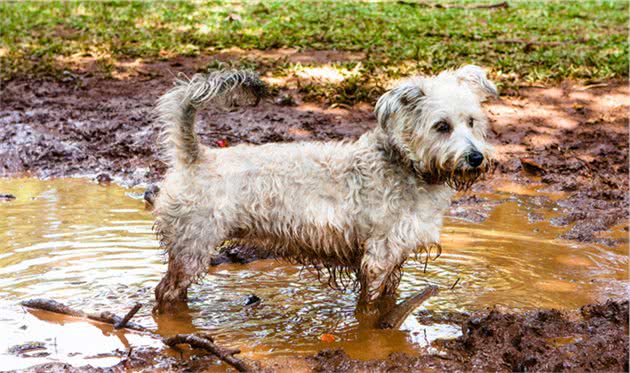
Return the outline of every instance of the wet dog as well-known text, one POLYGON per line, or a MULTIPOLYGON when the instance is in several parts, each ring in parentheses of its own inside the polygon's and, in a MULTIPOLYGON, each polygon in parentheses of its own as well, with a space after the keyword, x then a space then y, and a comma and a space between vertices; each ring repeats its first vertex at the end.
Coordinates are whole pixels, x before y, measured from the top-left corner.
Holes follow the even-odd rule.
POLYGON ((194 75, 192 79, 178 81, 175 87, 159 99, 157 109, 163 132, 169 167, 156 201, 156 230, 168 255, 168 270, 156 289, 157 311, 165 311, 186 301, 188 288, 206 273, 216 247, 226 240, 234 240, 266 248, 279 257, 327 271, 333 284, 349 279, 360 288, 360 304, 371 304, 381 297, 394 294, 399 284, 401 266, 413 252, 439 244, 443 216, 455 191, 468 189, 490 167, 491 147, 486 141, 487 119, 480 104, 498 91, 481 68, 470 65, 432 77, 417 77, 406 80, 380 97, 375 108, 378 125, 354 142, 328 142, 272 143, 260 146, 240 145, 219 150, 201 145, 194 130, 196 110, 209 103, 228 105, 240 97, 257 101, 265 94, 265 85, 252 72, 228 71, 194 75))

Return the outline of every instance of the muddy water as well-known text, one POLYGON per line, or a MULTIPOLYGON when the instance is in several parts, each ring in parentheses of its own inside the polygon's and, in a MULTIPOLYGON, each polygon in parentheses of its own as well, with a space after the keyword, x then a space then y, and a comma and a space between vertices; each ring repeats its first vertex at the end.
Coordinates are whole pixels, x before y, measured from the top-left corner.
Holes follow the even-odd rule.
POLYGON ((554 200, 563 197, 508 185, 500 187, 495 195, 479 195, 499 203, 484 223, 476 224, 453 218, 448 218, 442 235, 443 253, 439 259, 429 262, 425 274, 423 258, 407 262, 401 286, 401 295, 406 298, 429 283, 438 285, 445 290, 428 302, 404 323, 401 331, 376 331, 359 324, 354 315, 355 296, 350 292, 333 291, 318 283, 315 276, 294 266, 271 260, 264 260, 245 265, 224 265, 213 267, 204 282, 190 290, 190 311, 173 317, 154 318, 150 313, 153 289, 165 270, 162 256, 151 230, 152 218, 139 196, 140 191, 111 186, 101 186, 79 179, 48 180, 4 179, 0 181, 0 192, 16 195, 16 200, 0 203, 0 331, 0 369, 19 368, 50 361, 62 361, 77 365, 110 366, 120 360, 108 353, 117 349, 124 351, 131 346, 161 346, 155 339, 133 333, 113 332, 110 327, 57 316, 43 312, 28 312, 17 305, 20 300, 41 297, 51 298, 87 311, 106 310, 124 313, 137 301, 146 305, 133 320, 164 335, 207 330, 220 344, 242 348, 242 356, 259 359, 313 352, 323 348, 343 347, 351 357, 363 359, 384 357, 395 351, 418 352, 434 339, 456 337, 460 332, 457 326, 444 322, 430 324, 417 316, 428 310, 435 315, 478 310, 497 304, 515 309, 548 308, 571 308, 610 297, 624 297, 628 289, 628 244, 612 248, 554 239, 568 229, 551 226, 548 221, 556 216, 554 200), (9 347, 30 341, 44 342, 45 348, 28 352, 26 357, 7 353, 9 347), (243 306, 251 293, 263 299, 259 305, 243 306), (335 342, 327 343, 320 340, 323 333, 333 334, 335 342))

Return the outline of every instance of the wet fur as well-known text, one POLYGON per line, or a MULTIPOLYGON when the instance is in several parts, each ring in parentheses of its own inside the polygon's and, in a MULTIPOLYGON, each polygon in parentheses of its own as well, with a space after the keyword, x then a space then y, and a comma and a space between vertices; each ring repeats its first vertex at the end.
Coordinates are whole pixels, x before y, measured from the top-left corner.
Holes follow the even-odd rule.
POLYGON ((327 273, 330 284, 345 286, 360 285, 360 302, 369 303, 384 295, 394 295, 401 277, 400 268, 409 255, 438 243, 443 216, 456 189, 468 188, 488 167, 491 149, 485 140, 486 120, 479 103, 497 91, 479 67, 466 66, 458 70, 445 72, 436 77, 408 79, 381 97, 375 108, 379 126, 353 142, 308 142, 284 144, 240 145, 224 149, 213 149, 200 144, 194 130, 195 112, 207 103, 224 103, 243 97, 258 101, 264 93, 264 86, 253 73, 228 71, 194 75, 192 79, 178 81, 176 87, 160 98, 157 109, 163 129, 163 139, 169 167, 156 202, 156 230, 168 255, 168 271, 156 289, 157 310, 163 311, 186 299, 188 287, 205 274, 218 245, 228 239, 241 241, 268 249, 278 256, 299 264, 312 265, 316 270, 327 273), (432 127, 437 117, 446 117, 454 123, 451 137, 436 133, 432 127), (473 148, 485 154, 484 163, 478 168, 466 167, 466 154, 473 148), (466 129, 459 121, 475 117, 476 127, 466 129))

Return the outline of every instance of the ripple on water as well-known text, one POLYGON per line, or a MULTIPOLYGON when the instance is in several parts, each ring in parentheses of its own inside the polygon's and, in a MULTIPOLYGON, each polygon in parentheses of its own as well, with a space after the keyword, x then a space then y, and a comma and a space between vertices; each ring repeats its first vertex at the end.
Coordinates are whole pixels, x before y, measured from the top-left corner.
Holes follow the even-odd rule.
MULTIPOLYGON (((15 201, 1 203, 0 218, 0 327, 9 336, 0 340, 0 354, 12 345, 39 338, 58 337, 56 349, 46 358, 96 366, 94 361, 84 358, 93 352, 82 345, 72 344, 59 336, 69 334, 96 341, 101 353, 137 343, 151 343, 126 334, 126 345, 117 333, 107 332, 83 322, 66 323, 60 320, 45 322, 16 306, 20 300, 38 297, 52 298, 83 310, 109 310, 124 312, 136 301, 146 305, 134 320, 165 335, 203 330, 212 333, 221 344, 243 347, 245 356, 255 357, 312 352, 327 347, 342 347, 355 358, 383 357, 394 351, 416 352, 434 339, 459 336, 459 327, 447 324, 422 325, 412 316, 402 326, 403 331, 380 331, 365 327, 354 317, 356 294, 332 290, 317 282, 316 276, 295 266, 269 259, 244 265, 224 265, 212 268, 202 284, 190 290, 190 310, 174 316, 153 317, 150 313, 154 288, 165 269, 162 253, 151 230, 153 221, 142 201, 129 197, 130 190, 114 186, 100 186, 84 180, 70 179, 41 181, 30 179, 0 179, 0 192, 17 195, 15 201), (244 306, 251 293, 263 299, 258 305, 244 306), (335 342, 326 344, 319 339, 323 333, 334 334, 335 342), (82 355, 67 355, 79 349, 82 355)), ((542 194, 536 191, 507 188, 500 194, 483 197, 502 201, 482 224, 475 224, 447 218, 442 236, 443 252, 440 259, 429 261, 425 274, 423 258, 409 260, 405 265, 400 289, 402 297, 408 297, 430 283, 439 285, 443 290, 423 305, 419 311, 444 312, 477 310, 497 304, 518 309, 541 307, 571 308, 610 297, 623 297, 627 291, 628 269, 627 247, 610 248, 594 245, 583 245, 555 239, 566 229, 548 225, 549 218, 554 216, 555 196, 543 203, 530 203, 529 199, 542 194), (532 222, 527 215, 532 213, 543 218, 532 222), (447 290, 459 279, 455 288, 447 290)), ((12 362, 12 367, 25 367, 38 362, 5 355, 0 359, 12 362)), ((103 366, 112 362, 102 360, 103 366)))

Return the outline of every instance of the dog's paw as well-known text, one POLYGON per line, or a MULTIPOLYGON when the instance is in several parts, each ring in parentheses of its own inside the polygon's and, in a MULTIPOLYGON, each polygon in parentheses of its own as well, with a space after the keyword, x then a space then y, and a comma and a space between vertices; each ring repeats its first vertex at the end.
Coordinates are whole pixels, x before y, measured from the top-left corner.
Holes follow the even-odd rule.
POLYGON ((153 307, 152 312, 155 314, 174 314, 187 311, 189 310, 187 302, 183 301, 163 301, 158 303, 153 307))

